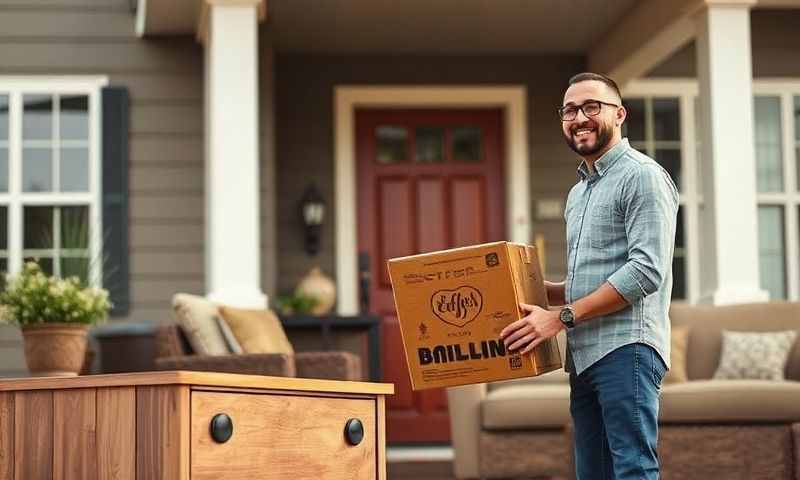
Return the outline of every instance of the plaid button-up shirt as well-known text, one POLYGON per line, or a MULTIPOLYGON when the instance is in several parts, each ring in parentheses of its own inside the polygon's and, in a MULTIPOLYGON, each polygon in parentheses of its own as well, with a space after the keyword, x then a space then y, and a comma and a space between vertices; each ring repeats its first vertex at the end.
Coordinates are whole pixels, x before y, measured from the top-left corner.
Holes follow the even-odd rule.
POLYGON ((652 159, 630 147, 627 139, 623 139, 595 162, 595 173, 591 174, 583 161, 578 169, 579 182, 569 192, 565 213, 567 227, 568 265, 565 287, 566 302, 571 303, 593 292, 605 282, 609 282, 630 305, 616 312, 580 323, 568 332, 567 370, 579 374, 612 351, 627 344, 642 343, 653 346, 668 367, 670 363, 670 325, 668 314, 672 288, 672 264, 678 205, 678 191, 668 173, 652 159))

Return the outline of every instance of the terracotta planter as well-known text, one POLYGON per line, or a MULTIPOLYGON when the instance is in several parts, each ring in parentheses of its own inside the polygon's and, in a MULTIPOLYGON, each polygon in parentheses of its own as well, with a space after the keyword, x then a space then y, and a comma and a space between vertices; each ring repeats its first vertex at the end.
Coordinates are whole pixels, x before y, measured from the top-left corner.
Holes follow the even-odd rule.
POLYGON ((80 372, 84 362, 87 344, 88 325, 82 324, 58 323, 45 323, 23 327, 24 349, 27 366, 32 376, 76 376, 80 372))

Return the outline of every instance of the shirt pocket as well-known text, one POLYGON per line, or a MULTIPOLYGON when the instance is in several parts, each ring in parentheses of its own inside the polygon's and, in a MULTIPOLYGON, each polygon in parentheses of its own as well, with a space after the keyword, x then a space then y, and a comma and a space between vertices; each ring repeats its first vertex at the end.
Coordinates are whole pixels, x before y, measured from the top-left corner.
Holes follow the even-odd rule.
POLYGON ((589 217, 590 222, 588 234, 591 247, 597 249, 603 249, 610 248, 624 230, 621 219, 617 218, 614 212, 613 204, 609 203, 601 203, 594 206, 589 217))

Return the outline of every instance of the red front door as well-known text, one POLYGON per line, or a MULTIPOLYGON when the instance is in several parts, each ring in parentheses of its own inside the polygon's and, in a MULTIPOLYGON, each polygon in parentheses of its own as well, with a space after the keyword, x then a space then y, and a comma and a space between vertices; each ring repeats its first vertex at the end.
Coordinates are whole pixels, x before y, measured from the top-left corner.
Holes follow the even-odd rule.
POLYGON ((365 110, 356 111, 358 190, 357 198, 359 251, 369 255, 371 272, 370 309, 382 316, 382 351, 383 381, 395 383, 396 393, 387 400, 387 438, 390 443, 449 442, 450 434, 446 395, 443 389, 414 392, 411 388, 386 263, 390 258, 504 239, 504 202, 502 162, 502 114, 498 109, 466 110, 365 110))

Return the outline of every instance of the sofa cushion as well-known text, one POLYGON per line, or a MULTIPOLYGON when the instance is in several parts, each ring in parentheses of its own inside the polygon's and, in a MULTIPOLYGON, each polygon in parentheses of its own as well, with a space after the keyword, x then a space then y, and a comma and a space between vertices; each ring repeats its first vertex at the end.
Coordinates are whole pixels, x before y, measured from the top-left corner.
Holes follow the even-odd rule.
POLYGON ((242 347, 227 323, 221 316, 215 316, 215 320, 226 343, 230 352, 236 354, 241 354, 245 352, 242 347))
POLYGON ((274 353, 293 354, 294 350, 286 335, 281 323, 277 316, 269 309, 259 310, 243 309, 226 306, 221 306, 220 311, 221 316, 228 325, 245 353, 274 353))
POLYGON ((669 369, 664 378, 663 383, 675 383, 688 381, 687 368, 687 353, 689 337, 689 327, 686 325, 678 325, 671 328, 671 349, 670 354, 671 364, 669 369))
POLYGON ((183 293, 173 295, 172 303, 177 322, 180 326, 195 353, 201 355, 225 355, 231 353, 214 318, 218 315, 218 308, 216 304, 202 297, 183 293))
MULTIPOLYGON (((736 331, 767 332, 800 329, 800 302, 773 302, 724 306, 702 305, 691 305, 673 302, 669 314, 673 326, 680 325, 689 325, 691 329, 688 352, 688 376, 690 380, 711 379, 720 363, 722 330, 736 331)), ((789 356, 785 371, 786 378, 792 380, 800 380, 800 342, 796 342, 789 356)))
POLYGON ((714 379, 758 379, 779 381, 784 379, 784 370, 788 355, 797 337, 797 331, 791 331, 763 333, 759 332, 735 332, 723 331, 722 353, 720 364, 714 375, 714 379))
POLYGON ((526 428, 562 428, 571 421, 569 409, 569 384, 556 384, 539 383, 534 385, 526 384, 512 385, 490 391, 482 403, 482 424, 484 428, 499 430, 526 428))
POLYGON ((662 389, 660 420, 664 423, 684 423, 765 422, 800 421, 800 382, 790 381, 779 382, 763 380, 700 380, 665 385, 662 389))
POLYGON ((569 385, 569 374, 562 369, 558 369, 535 377, 527 377, 501 381, 492 382, 488 384, 488 390, 491 391, 508 387, 521 385, 562 384, 569 385))

